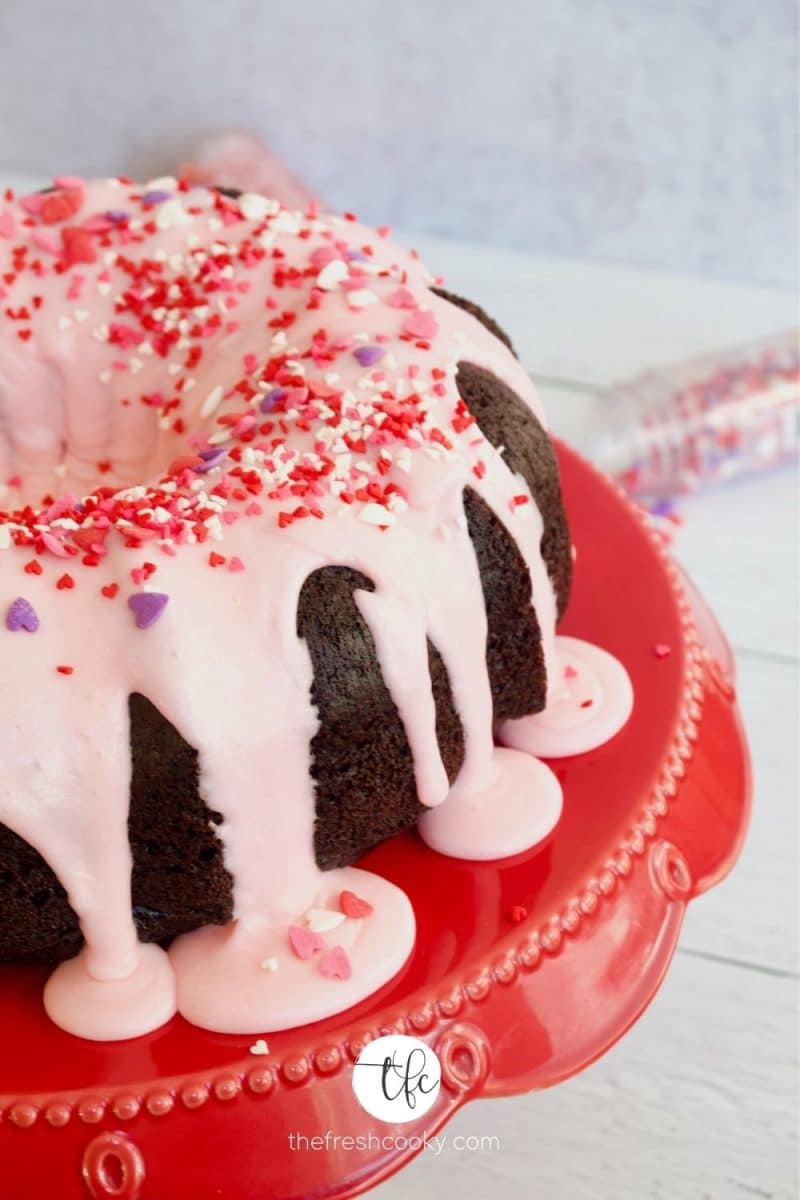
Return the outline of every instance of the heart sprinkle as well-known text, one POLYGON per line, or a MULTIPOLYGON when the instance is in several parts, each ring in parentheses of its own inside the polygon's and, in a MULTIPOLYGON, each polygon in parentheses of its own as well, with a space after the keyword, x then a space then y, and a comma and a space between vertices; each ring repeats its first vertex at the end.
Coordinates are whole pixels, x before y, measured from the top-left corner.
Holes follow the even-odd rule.
POLYGON ((149 628, 156 623, 162 614, 169 600, 167 594, 152 592, 145 592, 132 595, 128 599, 128 606, 134 615, 137 628, 144 630, 149 628))
POLYGON ((435 315, 432 311, 418 309, 406 320, 403 326, 403 333, 415 338, 429 339, 435 336, 439 328, 435 315))
POLYGON ((300 926, 291 926, 288 931, 289 941, 292 949, 296 956, 302 960, 308 960, 316 953, 325 949, 325 943, 320 934, 306 927, 300 926))
POLYGON ((347 980, 352 976, 352 968, 345 950, 341 945, 335 945, 319 962, 319 972, 326 977, 347 980))
POLYGON ((11 604, 6 615, 6 626, 9 631, 14 632, 23 630, 32 633, 36 632, 40 626, 40 622, 37 613, 29 601, 19 596, 11 604))
POLYGON ((372 906, 369 902, 358 896, 353 891, 345 890, 340 893, 339 902, 341 911, 349 918, 360 918, 368 916, 374 911, 372 906))
POLYGON ((313 931, 319 933, 327 932, 335 928, 346 919, 345 913, 340 911, 313 908, 306 911, 305 918, 308 928, 313 931))
POLYGON ((657 659, 663 659, 671 655, 672 649, 670 645, 663 643, 658 643, 653 646, 653 653, 657 659))
POLYGON ((353 351, 353 355, 363 368, 368 368, 374 365, 382 359, 385 353, 384 349, 376 345, 371 344, 358 347, 353 351))
POLYGON ((269 1048, 267 1042, 263 1039, 258 1039, 254 1044, 250 1046, 249 1051, 252 1055, 263 1056, 269 1054, 269 1048))

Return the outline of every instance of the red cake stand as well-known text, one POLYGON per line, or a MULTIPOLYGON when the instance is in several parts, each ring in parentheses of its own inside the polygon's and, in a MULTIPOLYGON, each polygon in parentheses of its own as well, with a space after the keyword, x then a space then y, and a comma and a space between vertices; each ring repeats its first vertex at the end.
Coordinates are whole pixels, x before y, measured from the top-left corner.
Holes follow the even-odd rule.
POLYGON ((575 588, 564 630, 608 648, 628 668, 636 693, 633 715, 622 733, 597 751, 551 763, 564 786, 564 815, 551 840, 538 851, 494 863, 469 863, 437 856, 411 832, 371 852, 364 864, 399 884, 411 897, 418 919, 417 947, 402 972, 378 993, 336 1018, 270 1037, 267 1057, 250 1055, 251 1038, 210 1035, 177 1019, 149 1036, 118 1044, 89 1043, 63 1034, 46 1020, 41 1001, 44 971, 14 968, 0 969, 0 1187, 4 1200, 78 1200, 89 1196, 149 1200, 340 1197, 356 1195, 400 1168, 413 1151, 333 1148, 327 1153, 289 1149, 288 1133, 374 1135, 367 1144, 381 1147, 387 1133, 434 1134, 467 1100, 544 1088, 575 1074, 609 1048, 631 1025, 654 995, 670 962, 688 901, 721 880, 737 856, 746 826, 750 792, 748 753, 735 702, 732 657, 706 606, 658 546, 635 510, 609 483, 569 450, 560 448, 563 483, 578 555, 575 588), (352 1090, 353 1061, 367 1041, 385 1032, 412 1033, 433 1045, 441 1059, 443 1084, 431 1112, 411 1125, 386 1126, 361 1109, 352 1090))

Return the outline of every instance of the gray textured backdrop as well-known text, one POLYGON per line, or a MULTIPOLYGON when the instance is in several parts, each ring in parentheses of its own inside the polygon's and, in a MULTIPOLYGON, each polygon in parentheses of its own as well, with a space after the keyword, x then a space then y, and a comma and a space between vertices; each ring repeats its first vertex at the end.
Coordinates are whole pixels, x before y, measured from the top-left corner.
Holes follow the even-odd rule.
POLYGON ((353 207, 367 220, 574 255, 583 255, 752 281, 792 283, 797 267, 797 37, 795 0, 432 0, 275 3, 263 0, 130 1, 0 0, 0 166, 20 169, 155 172, 183 156, 195 136, 240 123, 259 132, 336 207, 353 207))

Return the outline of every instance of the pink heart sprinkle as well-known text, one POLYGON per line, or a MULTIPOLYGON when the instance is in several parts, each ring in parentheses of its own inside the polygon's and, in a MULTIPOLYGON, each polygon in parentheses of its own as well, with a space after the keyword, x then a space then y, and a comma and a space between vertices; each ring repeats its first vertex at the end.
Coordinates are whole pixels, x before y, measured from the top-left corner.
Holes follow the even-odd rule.
POLYGON ((578 671, 574 667, 570 665, 566 665, 564 669, 564 679, 572 679, 578 677, 578 671))
POLYGON ((417 310, 407 319, 403 326, 403 332, 415 338, 430 339, 434 337, 438 331, 439 327, 434 313, 429 310, 417 310))
POLYGON ((326 977, 347 980, 352 976, 352 967, 346 952, 342 946, 336 944, 319 962, 319 972, 326 977))
POLYGON ((309 261, 319 271, 330 262, 339 256, 338 251, 331 245, 324 245, 315 250, 311 255, 309 261))
POLYGON ((60 246, 55 237, 42 230, 34 230, 31 236, 31 240, 36 247, 44 252, 56 255, 60 254, 60 246))
POLYGON ((664 643, 658 643, 653 646, 653 653, 657 659, 663 659, 667 657, 671 654, 671 646, 664 643))
POLYGON ((385 302, 389 307, 407 309, 417 309, 417 303, 416 299, 410 290, 402 286, 398 288, 387 297, 385 302))
POLYGON ((231 572, 240 572, 245 570, 245 565, 241 559, 237 556, 232 556, 228 564, 228 570, 231 572))
POLYGON ((302 960, 311 959, 315 953, 325 949, 325 942, 321 935, 303 926, 291 926, 288 931, 289 941, 292 949, 296 956, 302 960))
POLYGON ((64 558, 69 556, 69 551, 58 537, 44 530, 41 534, 42 542, 48 551, 58 557, 64 558))
POLYGON ((43 193, 34 193, 20 199, 20 205, 27 213, 35 215, 40 212, 47 198, 47 194, 43 193))

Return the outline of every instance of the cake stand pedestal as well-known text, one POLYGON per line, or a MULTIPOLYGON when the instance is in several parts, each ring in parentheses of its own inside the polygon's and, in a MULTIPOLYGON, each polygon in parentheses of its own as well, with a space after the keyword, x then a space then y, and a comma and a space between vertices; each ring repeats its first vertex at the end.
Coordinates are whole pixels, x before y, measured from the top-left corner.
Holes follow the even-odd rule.
POLYGON ((569 450, 559 447, 563 484, 577 553, 575 590, 562 631, 604 646, 624 663, 635 686, 635 709, 624 731, 597 751, 551 763, 564 788, 564 814, 550 841, 535 851, 498 862, 472 863, 437 856, 412 832, 379 846, 363 863, 407 890, 418 917, 418 946, 400 974, 371 998, 333 1019, 269 1037, 269 1054, 256 1057, 248 1049, 257 1039, 208 1034, 177 1019, 149 1036, 117 1044, 90 1043, 65 1035, 47 1021, 40 1001, 45 972, 34 968, 0 968, 0 1166, 3 1199, 108 1197, 147 1200, 340 1197, 353 1196, 397 1171, 415 1151, 382 1148, 387 1134, 432 1135, 468 1100, 547 1087, 577 1073, 609 1048, 633 1023, 654 995, 672 958, 687 903, 720 880, 736 859, 746 827, 750 793, 749 761, 736 704, 731 653, 702 599, 660 549, 634 508, 607 481, 569 450), (385 1032, 412 1033, 434 1046, 442 1062, 442 1087, 432 1110, 406 1126, 385 1125, 360 1108, 352 1089, 353 1062, 366 1042, 385 1032), (366 1148, 292 1149, 288 1135, 323 1136, 361 1135, 366 1148))

